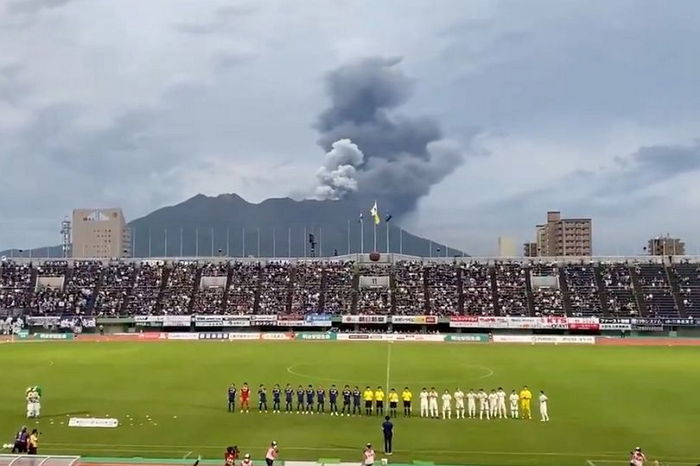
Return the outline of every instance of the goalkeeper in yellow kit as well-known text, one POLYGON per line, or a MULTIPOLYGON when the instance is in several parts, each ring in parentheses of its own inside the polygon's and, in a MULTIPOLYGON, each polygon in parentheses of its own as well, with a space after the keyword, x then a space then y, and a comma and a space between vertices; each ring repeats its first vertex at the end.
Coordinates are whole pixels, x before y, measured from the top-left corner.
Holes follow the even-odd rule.
POLYGON ((531 419, 531 404, 532 394, 526 385, 520 392, 519 397, 521 405, 521 413, 522 419, 531 419))

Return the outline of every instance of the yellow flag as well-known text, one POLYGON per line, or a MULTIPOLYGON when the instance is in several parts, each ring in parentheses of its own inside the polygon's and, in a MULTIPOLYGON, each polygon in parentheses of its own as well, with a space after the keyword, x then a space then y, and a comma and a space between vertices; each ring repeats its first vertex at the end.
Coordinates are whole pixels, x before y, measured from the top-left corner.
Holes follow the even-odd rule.
POLYGON ((376 200, 370 211, 370 213, 373 218, 375 224, 379 224, 380 222, 380 218, 378 208, 376 200))

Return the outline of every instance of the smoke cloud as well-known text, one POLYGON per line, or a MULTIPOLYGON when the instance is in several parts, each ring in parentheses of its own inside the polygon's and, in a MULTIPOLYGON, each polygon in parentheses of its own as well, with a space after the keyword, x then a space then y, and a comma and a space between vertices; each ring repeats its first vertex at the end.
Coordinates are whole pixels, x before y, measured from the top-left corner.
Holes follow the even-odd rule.
POLYGON ((337 199, 353 195, 364 201, 378 200, 384 211, 390 210, 397 215, 413 210, 418 200, 429 193, 431 186, 437 184, 460 165, 463 157, 459 146, 444 140, 440 127, 434 119, 426 117, 413 117, 397 114, 393 111, 406 102, 411 95, 413 82, 398 68, 401 58, 369 58, 331 71, 326 77, 326 85, 331 104, 320 116, 315 126, 320 133, 319 145, 329 154, 336 148, 334 143, 349 139, 364 156, 359 162, 348 162, 342 165, 327 164, 319 170, 317 196, 337 199), (337 171, 342 166, 343 170, 335 176, 329 176, 337 171))
POLYGON ((333 143, 331 149, 326 155, 325 164, 318 170, 316 175, 319 183, 315 193, 317 198, 337 200, 345 197, 345 196, 358 190, 358 182, 356 178, 357 172, 356 167, 363 163, 364 155, 357 145, 348 139, 342 139, 333 143))

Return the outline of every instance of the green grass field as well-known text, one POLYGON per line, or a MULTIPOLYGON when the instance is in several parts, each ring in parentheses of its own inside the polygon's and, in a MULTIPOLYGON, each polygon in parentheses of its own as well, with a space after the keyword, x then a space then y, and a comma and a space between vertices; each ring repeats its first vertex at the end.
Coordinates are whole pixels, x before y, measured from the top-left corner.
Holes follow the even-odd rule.
POLYGON ((282 460, 333 458, 359 462, 362 446, 369 441, 381 445, 380 420, 376 417, 333 417, 326 415, 227 413, 225 391, 230 382, 272 385, 276 383, 385 385, 388 373, 389 384, 399 389, 408 384, 416 395, 423 385, 435 385, 438 389, 519 388, 525 383, 535 390, 545 389, 550 398, 550 422, 405 419, 400 415, 395 421, 394 463, 424 460, 450 464, 557 465, 624 464, 629 450, 640 444, 651 457, 673 465, 700 463, 700 447, 696 430, 700 407, 695 391, 700 385, 700 350, 681 347, 601 347, 386 343, 273 342, 57 343, 0 344, 0 364, 3 369, 0 393, 0 431, 4 444, 25 421, 23 393, 27 385, 42 385, 41 453, 139 457, 221 457, 224 446, 235 444, 259 458, 270 440, 279 441, 282 460), (68 414, 117 417, 123 425, 116 429, 67 428, 68 414))

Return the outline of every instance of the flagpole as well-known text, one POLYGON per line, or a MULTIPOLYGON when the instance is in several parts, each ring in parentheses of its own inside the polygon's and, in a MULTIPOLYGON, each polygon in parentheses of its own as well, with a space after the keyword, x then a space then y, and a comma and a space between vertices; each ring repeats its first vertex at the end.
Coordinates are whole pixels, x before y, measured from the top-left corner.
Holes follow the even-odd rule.
POLYGON ((291 227, 288 227, 288 257, 292 258, 291 257, 291 227))
POLYGON ((360 224, 361 226, 360 233, 361 253, 364 254, 364 231, 363 218, 361 215, 360 220, 360 224))
POLYGON ((403 230, 400 226, 399 228, 400 233, 399 242, 399 253, 402 254, 403 254, 403 230))
POLYGON ((350 252, 350 231, 351 223, 349 219, 347 221, 347 253, 349 256, 350 252))
POLYGON ((275 257, 276 257, 276 229, 274 226, 272 231, 273 235, 273 245, 272 250, 273 248, 273 252, 272 256, 275 257))
POLYGON ((323 242, 322 231, 322 227, 319 226, 319 252, 318 257, 323 257, 323 252, 322 248, 323 242))
POLYGON ((196 239, 195 252, 195 256, 197 257, 199 256, 198 252, 199 250, 198 233, 198 228, 196 228, 196 233, 195 235, 196 239))
POLYGON ((377 224, 378 223, 374 222, 373 237, 374 235, 374 244, 373 251, 377 251, 377 224))
POLYGON ((168 241, 167 228, 165 228, 164 231, 164 257, 168 257, 167 247, 168 245, 168 241))
POLYGON ((245 227, 242 227, 242 257, 245 257, 245 227))
POLYGON ((390 225, 391 215, 390 215, 385 218, 386 229, 386 253, 389 254, 390 252, 390 225))
POLYGON ((226 234, 226 256, 229 257, 230 257, 230 227, 227 227, 226 234))
POLYGON ((304 256, 306 259, 307 255, 307 227, 304 227, 303 244, 303 248, 304 256))

